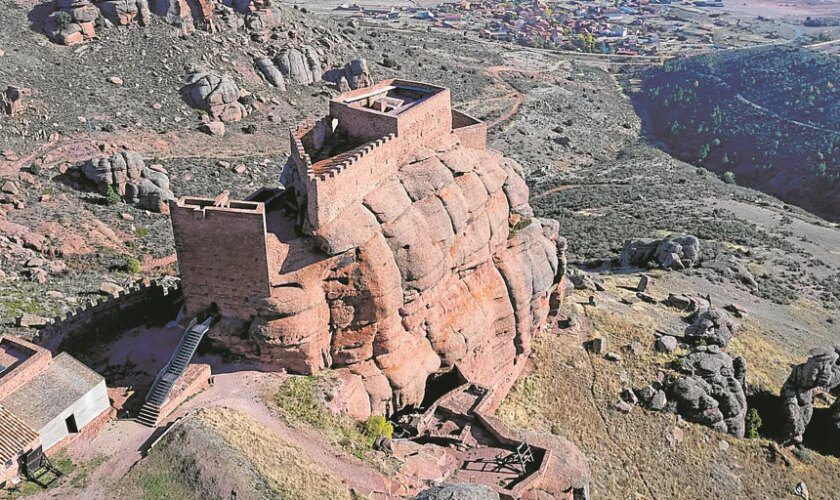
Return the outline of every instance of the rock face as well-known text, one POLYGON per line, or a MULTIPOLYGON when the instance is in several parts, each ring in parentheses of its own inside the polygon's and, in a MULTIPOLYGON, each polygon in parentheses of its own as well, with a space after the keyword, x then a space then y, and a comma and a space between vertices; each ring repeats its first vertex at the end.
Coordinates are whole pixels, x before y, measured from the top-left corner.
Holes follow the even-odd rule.
POLYGON ((236 122, 247 116, 247 109, 239 102, 240 91, 234 80, 226 75, 222 75, 206 69, 194 67, 188 69, 186 84, 181 90, 184 99, 191 107, 206 111, 212 119, 224 122, 236 122))
POLYGON ((371 190, 361 204, 350 206, 332 222, 317 229, 313 242, 330 258, 287 275, 288 284, 276 287, 271 298, 263 302, 248 336, 259 343, 262 357, 280 362, 293 372, 310 373, 332 366, 359 376, 371 396, 371 412, 379 414, 422 402, 428 375, 457 366, 473 382, 492 387, 508 374, 518 358, 530 352, 531 337, 548 315, 548 297, 559 268, 557 223, 536 218, 513 234, 510 229, 511 207, 529 214, 527 190, 512 161, 495 152, 472 150, 451 143, 403 166, 396 177, 371 190))
MULTIPOLYGON (((809 359, 804 363, 795 366, 781 389, 781 397, 783 401, 782 416, 784 423, 784 437, 788 442, 801 443, 806 429, 813 415, 814 396, 817 392, 822 391, 828 392, 840 386, 840 347, 813 349, 809 354, 809 359)), ((832 422, 840 422, 840 406, 835 402, 831 408, 832 422)))
POLYGON ((304 46, 298 49, 293 47, 282 49, 275 58, 274 61, 282 74, 287 80, 303 85, 309 85, 321 81, 323 70, 321 59, 316 50, 310 46, 304 46))
POLYGON ((727 347, 732 338, 736 332, 736 325, 729 315, 723 310, 713 307, 698 310, 691 317, 691 323, 685 330, 685 341, 695 343, 703 342, 708 345, 715 345, 723 348, 727 347))
POLYGON ((656 266, 666 269, 680 270, 694 265, 699 259, 700 246, 699 241, 694 235, 671 235, 660 240, 647 239, 629 240, 625 242, 618 264, 622 267, 643 267, 656 266))
POLYGON ((96 184, 98 190, 103 194, 107 193, 109 186, 127 202, 149 210, 159 211, 170 200, 175 197, 169 187, 169 180, 166 174, 151 169, 145 166, 143 159, 136 152, 124 151, 109 157, 94 159, 90 160, 80 168, 86 178, 96 184))
POLYGON ((702 424, 737 437, 743 437, 745 432, 745 419, 747 411, 747 403, 744 386, 746 367, 745 361, 739 357, 734 360, 716 345, 695 347, 691 353, 682 360, 681 371, 686 374, 672 382, 666 391, 671 401, 676 402, 676 411, 688 421, 702 424))

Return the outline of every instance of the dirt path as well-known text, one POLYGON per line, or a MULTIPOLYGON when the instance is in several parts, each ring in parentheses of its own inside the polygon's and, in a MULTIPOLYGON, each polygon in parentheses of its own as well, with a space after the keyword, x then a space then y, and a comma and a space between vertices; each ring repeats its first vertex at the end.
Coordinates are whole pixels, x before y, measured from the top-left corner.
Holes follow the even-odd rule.
POLYGON ((557 61, 550 69, 543 71, 536 71, 526 70, 512 66, 491 66, 485 69, 484 74, 492 79, 495 85, 508 90, 504 96, 488 98, 478 98, 462 103, 461 106, 468 109, 480 104, 497 101, 513 101, 512 105, 500 116, 488 124, 488 128, 493 128, 507 121, 517 114, 524 103, 524 94, 517 89, 500 75, 505 72, 517 73, 521 75, 530 76, 542 76, 558 69, 563 63, 563 61, 557 61))
MULTIPOLYGON (((246 413, 286 442, 299 448, 304 456, 312 462, 320 464, 328 471, 342 480, 346 485, 371 498, 393 498, 397 486, 372 467, 349 455, 333 449, 302 431, 290 427, 272 413, 263 402, 264 391, 276 386, 285 378, 282 374, 261 372, 242 367, 227 367, 223 368, 231 372, 214 375, 214 385, 176 409, 163 425, 170 423, 195 409, 210 407, 227 407, 246 413)), ((31 498, 46 499, 63 499, 106 500, 114 498, 113 492, 122 479, 141 458, 140 452, 151 438, 154 431, 131 420, 111 421, 99 434, 91 439, 80 438, 70 446, 69 453, 75 463, 84 463, 99 457, 106 457, 102 464, 92 472, 84 488, 78 489, 68 483, 31 498)))

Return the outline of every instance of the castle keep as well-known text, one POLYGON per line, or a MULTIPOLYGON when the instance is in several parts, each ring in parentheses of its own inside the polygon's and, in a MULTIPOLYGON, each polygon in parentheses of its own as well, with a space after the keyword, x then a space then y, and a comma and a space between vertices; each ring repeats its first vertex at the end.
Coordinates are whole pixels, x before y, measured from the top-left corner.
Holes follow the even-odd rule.
MULTIPOLYGON (((459 138, 462 146, 483 151, 486 147, 486 124, 451 108, 450 89, 425 84, 392 79, 373 86, 345 93, 330 102, 330 114, 316 121, 304 122, 291 132, 291 186, 300 194, 301 210, 314 233, 353 203, 361 203, 365 195, 388 179, 420 148, 435 144, 451 134, 459 138)), ((173 204, 171 212, 182 280, 188 308, 192 311, 202 310, 214 303, 226 314, 243 318, 254 315, 248 299, 258 299, 270 296, 270 277, 282 274, 283 262, 288 258, 294 233, 293 225, 278 211, 266 210, 266 201, 274 201, 277 190, 263 189, 250 196, 247 201, 225 201, 220 203, 208 198, 183 197, 173 204)))
POLYGON ((384 414, 422 403, 428 381, 457 369, 470 381, 490 388, 510 387, 530 350, 530 337, 546 322, 549 295, 563 275, 563 242, 556 222, 534 217, 518 164, 487 148, 487 125, 452 108, 449 89, 423 83, 392 79, 333 98, 327 116, 303 123, 290 133, 291 155, 281 174, 281 186, 263 188, 241 201, 230 200, 226 192, 214 198, 181 197, 170 208, 187 312, 191 317, 208 309, 218 310, 224 321, 207 334, 235 353, 301 374, 332 368, 342 380, 355 415, 384 414))

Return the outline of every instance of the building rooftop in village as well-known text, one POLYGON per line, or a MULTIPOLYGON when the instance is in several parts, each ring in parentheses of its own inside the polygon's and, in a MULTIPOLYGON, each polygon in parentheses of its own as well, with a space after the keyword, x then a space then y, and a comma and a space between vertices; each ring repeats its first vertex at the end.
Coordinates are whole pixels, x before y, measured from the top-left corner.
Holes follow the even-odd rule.
POLYGON ((103 381, 103 377, 66 353, 62 353, 54 358, 47 368, 5 398, 0 403, 34 428, 41 428, 58 416, 69 406, 87 393, 95 386, 103 381))

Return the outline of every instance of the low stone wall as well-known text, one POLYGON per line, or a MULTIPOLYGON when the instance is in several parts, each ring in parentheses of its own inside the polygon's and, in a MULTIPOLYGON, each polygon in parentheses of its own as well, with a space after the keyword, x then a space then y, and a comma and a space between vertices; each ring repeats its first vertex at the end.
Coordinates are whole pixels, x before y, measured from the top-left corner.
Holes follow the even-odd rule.
POLYGON ((212 377, 210 365, 204 364, 191 364, 187 368, 182 376, 177 380, 167 401, 161 409, 158 419, 158 421, 163 420, 188 399, 208 388, 212 377))
POLYGON ((460 138, 462 145, 472 149, 487 150, 487 124, 476 119, 466 114, 453 109, 452 112, 452 132, 460 138))
POLYGON ((56 317, 39 331, 34 340, 35 343, 55 353, 66 350, 73 354, 74 348, 85 349, 95 342, 114 338, 127 329, 153 322, 160 322, 175 319, 183 299, 180 282, 170 283, 155 281, 150 283, 136 283, 127 290, 114 297, 97 299, 83 305, 71 313, 56 317))
POLYGON ((6 368, 11 368, 0 379, 0 399, 3 399, 15 391, 28 381, 32 379, 40 373, 50 364, 52 357, 50 352, 19 338, 7 336, 2 339, 2 343, 8 343, 13 345, 17 348, 28 353, 29 357, 19 364, 14 365, 6 368))

